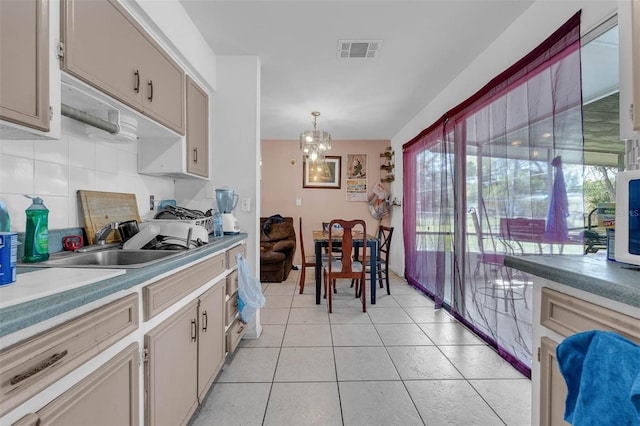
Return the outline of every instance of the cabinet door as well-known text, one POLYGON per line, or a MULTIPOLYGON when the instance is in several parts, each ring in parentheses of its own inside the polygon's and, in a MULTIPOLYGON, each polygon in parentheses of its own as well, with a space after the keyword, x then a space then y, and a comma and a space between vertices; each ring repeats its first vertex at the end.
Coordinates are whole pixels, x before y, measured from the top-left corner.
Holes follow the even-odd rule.
POLYGON ((222 365, 224 361, 225 348, 224 347, 224 301, 225 297, 224 292, 225 284, 224 281, 217 284, 200 297, 199 315, 198 368, 198 397, 202 400, 222 365))
POLYGON ((566 384, 559 370, 556 355, 556 351, 557 343, 545 337, 541 338, 540 357, 540 367, 541 371, 540 388, 540 424, 544 426, 569 425, 564 420, 564 415, 565 401, 567 394, 567 389, 566 384))
POLYGON ((139 423, 139 400, 138 379, 139 359, 138 344, 134 343, 86 378, 42 409, 38 411, 39 424, 48 425, 106 425, 134 425, 139 423))
POLYGON ((640 0, 633 0, 632 5, 632 71, 633 79, 632 83, 633 89, 633 129, 638 132, 640 132, 640 0))
POLYGON ((102 90, 111 96, 132 107, 141 110, 142 85, 139 52, 144 49, 145 41, 138 29, 129 22, 127 13, 119 6, 106 0, 94 1, 66 0, 62 2, 62 32, 65 49, 62 65, 63 69, 82 80, 102 90))
POLYGON ((140 52, 139 63, 141 68, 142 90, 143 95, 142 102, 145 114, 182 135, 185 135, 185 75, 181 68, 154 42, 146 38, 144 49, 140 52))
POLYGON ((187 87, 186 91, 187 103, 186 111, 187 115, 187 131, 186 135, 187 149, 187 172, 208 178, 209 172, 209 146, 208 119, 209 115, 208 100, 208 96, 191 78, 187 76, 187 87))
POLYGON ((48 55, 49 37, 49 11, 48 0, 1 0, 0 5, 0 49, 2 56, 0 63, 0 118, 8 121, 44 131, 49 131, 49 59, 48 55))
POLYGON ((197 407, 197 305, 197 301, 193 301, 145 335, 145 346, 148 352, 145 376, 146 399, 145 404, 145 424, 150 425, 177 425, 186 424, 197 407))
POLYGON ((126 104, 140 111, 178 133, 184 134, 184 73, 180 68, 116 0, 63 0, 63 37, 65 49, 63 60, 63 69, 126 104))

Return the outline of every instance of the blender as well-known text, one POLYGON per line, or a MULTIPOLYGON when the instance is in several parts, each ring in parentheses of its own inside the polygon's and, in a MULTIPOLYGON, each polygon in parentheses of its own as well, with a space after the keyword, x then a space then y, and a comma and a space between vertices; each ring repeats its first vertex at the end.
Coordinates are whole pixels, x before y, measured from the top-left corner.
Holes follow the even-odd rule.
POLYGON ((233 216, 232 211, 236 206, 240 197, 235 193, 233 189, 227 188, 220 188, 215 190, 216 192, 216 197, 218 208, 221 213, 223 222, 223 230, 224 234, 236 234, 240 231, 237 219, 233 216))

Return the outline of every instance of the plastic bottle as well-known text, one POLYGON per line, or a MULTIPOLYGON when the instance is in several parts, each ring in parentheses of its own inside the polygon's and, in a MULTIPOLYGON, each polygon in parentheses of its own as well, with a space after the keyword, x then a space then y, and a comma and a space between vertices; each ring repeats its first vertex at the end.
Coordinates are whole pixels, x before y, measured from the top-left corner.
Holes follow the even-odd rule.
POLYGON ((216 209, 213 214, 213 230, 214 238, 218 238, 223 237, 223 222, 221 213, 216 209))
POLYGON ((7 209, 4 203, 0 199, 0 232, 10 232, 10 217, 7 209))
POLYGON ((48 247, 48 216, 49 210, 45 207, 41 198, 25 195, 25 197, 32 199, 32 203, 26 211, 26 226, 23 262, 28 263, 34 263, 48 260, 49 256, 48 247))

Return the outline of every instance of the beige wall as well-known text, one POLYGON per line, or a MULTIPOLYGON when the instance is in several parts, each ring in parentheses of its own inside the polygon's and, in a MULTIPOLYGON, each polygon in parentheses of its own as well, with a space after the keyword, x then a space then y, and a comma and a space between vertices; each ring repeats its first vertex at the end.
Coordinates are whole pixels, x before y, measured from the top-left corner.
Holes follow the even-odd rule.
MULTIPOLYGON (((302 157, 298 140, 262 140, 262 172, 260 217, 266 217, 276 214, 293 217, 298 235, 298 218, 303 217, 303 233, 306 255, 313 255, 312 231, 321 228, 321 223, 333 219, 365 219, 367 223, 367 232, 372 234, 376 231, 378 222, 370 214, 367 203, 346 201, 346 192, 347 154, 367 154, 367 194, 371 194, 371 190, 381 176, 387 173, 379 169, 384 160, 378 155, 391 145, 388 140, 364 140, 332 141, 331 156, 342 156, 341 189, 327 189, 303 188, 302 167, 302 157), (302 205, 296 207, 296 200, 299 196, 302 205)), ((294 264, 300 264, 300 251, 298 248, 294 260, 294 264)), ((389 225, 389 216, 383 218, 383 224, 389 225)), ((391 214, 401 214, 397 207, 391 214)), ((387 190, 389 190, 389 184, 385 183, 387 190)), ((398 157, 396 152, 396 163, 398 157)))

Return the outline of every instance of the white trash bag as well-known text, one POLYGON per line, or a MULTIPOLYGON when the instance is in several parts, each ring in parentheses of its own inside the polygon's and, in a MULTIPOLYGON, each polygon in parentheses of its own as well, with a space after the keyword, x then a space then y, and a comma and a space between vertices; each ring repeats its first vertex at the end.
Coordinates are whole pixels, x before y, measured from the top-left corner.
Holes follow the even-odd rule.
POLYGON ((374 185, 374 189, 368 198, 368 204, 369 210, 371 214, 374 218, 379 220, 390 213, 390 209, 387 202, 389 195, 380 180, 374 185))
POLYGON ((238 307, 240 315, 240 320, 245 324, 250 322, 255 316, 256 310, 264 306, 265 299, 262 293, 262 289, 260 281, 252 275, 242 253, 237 253, 236 258, 238 269, 238 307))

